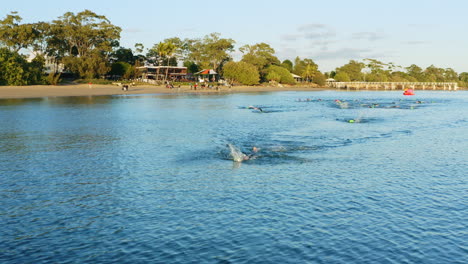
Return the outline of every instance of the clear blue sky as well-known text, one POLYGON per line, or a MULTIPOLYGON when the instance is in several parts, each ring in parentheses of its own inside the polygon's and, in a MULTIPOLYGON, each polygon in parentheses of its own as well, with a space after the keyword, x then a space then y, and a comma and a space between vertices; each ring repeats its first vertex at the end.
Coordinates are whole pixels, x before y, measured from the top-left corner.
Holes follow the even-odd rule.
MULTIPOLYGON (((17 0, 2 2, 0 15, 3 17, 11 11, 18 11, 24 22, 51 21, 69 11, 76 13, 88 9, 100 15, 105 15, 113 24, 122 27, 121 45, 128 48, 133 48, 135 43, 143 43, 146 49, 168 37, 192 38, 200 38, 212 32, 220 32, 222 37, 236 39, 236 50, 243 45, 264 42, 270 44, 274 48, 279 59, 293 59, 297 56, 313 59, 318 64, 321 71, 329 71, 343 65, 352 59, 357 60, 372 58, 406 67, 414 63, 423 68, 433 64, 437 67, 452 68, 459 73, 468 71, 468 19, 466 15, 468 8, 468 0, 393 0, 389 1, 369 0, 337 0, 333 1, 319 0, 260 0, 206 1, 176 0, 172 1, 150 0, 127 1, 123 0, 89 0, 71 1, 45 0, 39 1, 17 0)), ((233 55, 237 61, 241 55, 237 50, 233 55)))

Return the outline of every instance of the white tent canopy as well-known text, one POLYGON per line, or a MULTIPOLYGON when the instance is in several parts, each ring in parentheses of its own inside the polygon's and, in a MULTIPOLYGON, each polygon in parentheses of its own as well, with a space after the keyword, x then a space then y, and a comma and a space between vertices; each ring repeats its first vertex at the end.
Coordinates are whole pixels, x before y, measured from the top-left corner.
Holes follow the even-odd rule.
POLYGON ((205 69, 201 71, 200 71, 194 74, 197 75, 215 75, 218 73, 216 72, 212 69, 205 69))

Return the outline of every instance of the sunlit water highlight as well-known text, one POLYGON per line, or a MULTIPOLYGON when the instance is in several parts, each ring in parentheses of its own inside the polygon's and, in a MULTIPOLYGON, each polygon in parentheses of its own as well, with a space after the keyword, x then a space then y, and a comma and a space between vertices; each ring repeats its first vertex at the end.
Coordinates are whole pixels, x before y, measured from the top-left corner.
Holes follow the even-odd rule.
POLYGON ((468 142, 468 93, 464 91, 452 92, 417 91, 411 99, 398 92, 344 92, 324 91, 235 94, 116 96, 0 100, 0 263, 466 263, 468 250, 467 156, 468 142), (255 158, 235 163, 251 153, 255 158), (251 105, 260 107, 264 112, 247 108, 251 105), (254 146, 260 149, 252 154, 254 146))

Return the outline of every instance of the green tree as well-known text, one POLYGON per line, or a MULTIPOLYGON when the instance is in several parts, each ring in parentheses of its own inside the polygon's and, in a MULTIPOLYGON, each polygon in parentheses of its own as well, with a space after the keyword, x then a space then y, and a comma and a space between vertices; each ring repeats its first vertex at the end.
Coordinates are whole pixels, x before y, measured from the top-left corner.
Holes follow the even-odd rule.
POLYGON ((294 67, 293 73, 294 73, 301 76, 302 78, 308 82, 312 81, 314 77, 318 72, 318 65, 311 59, 304 59, 302 60, 298 57, 296 57, 294 67))
POLYGON ((266 77, 267 81, 274 81, 278 82, 282 84, 295 84, 295 81, 291 73, 286 69, 280 66, 274 65, 272 65, 268 67, 266 77))
POLYGON ((203 68, 211 68, 216 71, 220 72, 223 64, 231 60, 230 52, 234 51, 234 47, 235 41, 231 39, 221 38, 219 33, 212 33, 205 36, 203 39, 187 40, 187 45, 190 52, 187 58, 203 68))
POLYGON ((450 82, 454 82, 458 81, 458 74, 452 69, 450 68, 446 68, 444 72, 444 77, 445 81, 450 82))
POLYGON ((56 45, 54 46, 59 46, 64 54, 64 63, 67 68, 76 73, 83 78, 93 78, 109 71, 108 58, 113 49, 119 46, 118 40, 120 39, 121 28, 113 25, 110 22, 105 16, 98 15, 91 11, 86 10, 76 14, 68 12, 52 22, 51 30, 54 35, 54 40, 50 41, 56 45))
MULTIPOLYGON (((349 81, 362 81, 364 76, 362 72, 362 71, 365 67, 365 64, 363 63, 352 60, 350 60, 349 63, 342 66, 336 69, 336 74, 343 72, 348 76, 349 81)), ((335 75, 335 79, 337 79, 335 75)), ((341 75, 340 78, 342 78, 341 75)))
POLYGON ((371 82, 385 82, 389 81, 389 79, 388 75, 384 72, 378 72, 372 73, 373 72, 366 74, 365 77, 366 81, 371 82))
POLYGON ((339 82, 347 82, 351 81, 351 80, 347 72, 345 71, 338 71, 334 77, 335 80, 339 82))
POLYGON ((37 34, 32 24, 19 24, 23 19, 15 12, 11 12, 6 18, 0 21, 0 42, 3 46, 8 47, 11 51, 18 52, 23 48, 27 48, 31 46, 36 38, 37 34))
MULTIPOLYGON (((160 65, 165 66, 169 66, 170 64, 171 59, 176 52, 177 50, 177 46, 173 43, 170 41, 166 41, 168 42, 160 42, 157 44, 155 44, 148 54, 148 56, 156 57, 159 66, 160 65)), ((168 72, 169 68, 166 68, 166 71, 164 76, 164 80, 167 80, 168 72)), ((159 77, 159 69, 158 67, 157 78, 158 79, 159 77)), ((174 63, 177 65, 177 62, 174 63)))
POLYGON ((136 58, 133 53, 133 51, 129 48, 128 48, 121 47, 114 51, 113 51, 111 55, 110 56, 110 60, 113 62, 125 62, 132 65, 135 63, 136 59, 136 58))
POLYGON ((137 63, 138 65, 138 66, 142 64, 147 60, 145 56, 142 54, 144 50, 144 45, 140 43, 136 43, 134 46, 134 53, 133 51, 135 62, 135 67, 137 63))
POLYGON ((463 72, 459 74, 459 86, 464 87, 468 87, 468 72, 463 72))
POLYGON ((201 70, 199 66, 195 63, 192 61, 185 61, 183 65, 185 66, 183 67, 187 67, 188 72, 191 73, 195 73, 201 70))
POLYGON ((78 74, 81 78, 86 79, 92 79, 106 74, 110 69, 109 64, 105 57, 99 51, 95 51, 91 53, 88 53, 85 57, 67 56, 63 58, 63 62, 71 72, 78 74))
POLYGON ((111 67, 111 72, 110 70, 109 74, 115 76, 119 76, 120 78, 127 79, 133 75, 133 72, 132 65, 126 62, 120 61, 113 63, 111 67))
POLYGON ((176 48, 174 54, 175 58, 179 61, 183 61, 187 60, 190 52, 190 48, 191 40, 189 39, 185 39, 183 40, 177 37, 171 37, 173 38, 168 38, 163 41, 164 42, 168 43, 169 42, 173 44, 176 48))
POLYGON ((265 80, 265 77, 268 71, 269 66, 274 65, 280 65, 280 61, 275 55, 275 50, 269 45, 265 43, 260 43, 253 45, 244 45, 239 49, 243 54, 241 61, 248 63, 255 66, 259 72, 262 80, 265 80))
MULTIPOLYGON (((179 38, 170 38, 156 44, 149 50, 146 56, 149 60, 149 62, 160 66, 177 66, 178 64, 176 56, 179 52, 180 48, 179 38), (176 41, 176 44, 171 41, 176 41)), ((166 81, 169 69, 167 67, 164 77, 166 81)), ((159 80, 159 67, 157 70, 156 78, 159 80)))
POLYGON ((445 82, 445 78, 444 73, 445 75, 445 70, 441 68, 438 68, 433 65, 431 65, 424 70, 424 74, 426 81, 433 82, 445 82))
POLYGON ((413 64, 408 67, 405 68, 409 76, 412 77, 418 81, 422 82, 426 80, 424 80, 423 72, 422 68, 414 64, 413 64))
POLYGON ((459 74, 459 80, 464 82, 468 83, 468 72, 463 72, 459 74))
POLYGON ((320 86, 325 86, 326 80, 326 76, 322 73, 318 71, 317 71, 314 76, 313 79, 313 83, 314 83, 320 86))
POLYGON ((396 82, 417 82, 417 80, 415 78, 411 76, 407 73, 400 71, 394 71, 393 73, 392 71, 389 81, 396 82))
POLYGON ((367 61, 366 67, 370 70, 370 74, 366 74, 365 76, 365 80, 367 81, 374 82, 385 82, 389 80, 391 72, 394 67, 393 63, 386 64, 386 63, 373 59, 364 59, 364 61, 367 61))
POLYGON ((288 69, 288 71, 292 72, 293 70, 293 65, 292 61, 291 61, 287 59, 285 60, 281 63, 281 66, 287 69, 288 69))
POLYGON ((38 84, 42 83, 42 68, 44 63, 42 57, 37 57, 30 63, 26 60, 24 56, 20 55, 18 52, 12 51, 5 47, 0 48, 0 85, 21 85, 38 84))
POLYGON ((230 61, 225 64, 223 68, 223 77, 227 79, 232 83, 239 83, 245 85, 254 85, 259 84, 259 72, 255 66, 242 61, 236 62, 230 61))

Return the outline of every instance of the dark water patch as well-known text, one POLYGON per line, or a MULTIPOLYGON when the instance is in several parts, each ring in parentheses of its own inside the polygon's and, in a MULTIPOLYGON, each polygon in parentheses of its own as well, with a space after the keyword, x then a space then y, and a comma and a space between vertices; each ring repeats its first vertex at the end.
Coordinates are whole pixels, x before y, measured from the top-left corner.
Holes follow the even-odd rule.
POLYGON ((36 104, 41 103, 47 100, 46 98, 13 98, 9 99, 0 99, 0 107, 11 107, 24 105, 31 104, 36 104))

